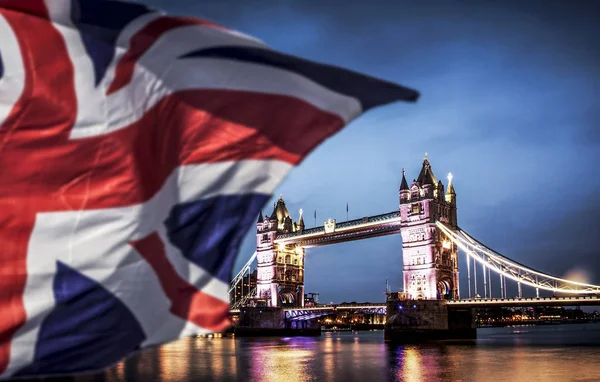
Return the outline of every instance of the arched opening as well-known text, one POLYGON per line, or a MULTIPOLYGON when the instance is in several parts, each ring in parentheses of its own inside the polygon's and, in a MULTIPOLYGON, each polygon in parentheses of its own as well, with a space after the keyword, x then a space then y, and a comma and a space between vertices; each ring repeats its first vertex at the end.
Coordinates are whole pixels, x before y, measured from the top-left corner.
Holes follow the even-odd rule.
POLYGON ((295 298, 295 294, 291 292, 280 292, 279 295, 280 301, 282 306, 293 306, 294 304, 295 298))
POLYGON ((437 282, 437 298, 439 299, 448 300, 452 298, 452 288, 451 283, 448 279, 443 279, 437 282))

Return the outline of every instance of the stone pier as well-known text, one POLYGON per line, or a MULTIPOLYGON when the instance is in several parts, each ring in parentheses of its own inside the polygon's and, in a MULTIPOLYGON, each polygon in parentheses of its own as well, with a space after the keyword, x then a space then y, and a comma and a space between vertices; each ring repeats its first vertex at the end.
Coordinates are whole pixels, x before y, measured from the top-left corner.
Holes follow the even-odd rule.
POLYGON ((471 309, 463 309, 449 308, 447 302, 443 300, 407 300, 403 293, 391 293, 387 300, 387 310, 384 334, 385 341, 403 343, 425 342, 430 341, 476 339, 476 327, 473 313, 471 309))
POLYGON ((321 328, 317 320, 311 320, 293 321, 286 318, 284 310, 280 308, 266 307, 246 307, 240 309, 239 318, 234 329, 235 335, 244 337, 255 336, 317 336, 321 334, 321 328))

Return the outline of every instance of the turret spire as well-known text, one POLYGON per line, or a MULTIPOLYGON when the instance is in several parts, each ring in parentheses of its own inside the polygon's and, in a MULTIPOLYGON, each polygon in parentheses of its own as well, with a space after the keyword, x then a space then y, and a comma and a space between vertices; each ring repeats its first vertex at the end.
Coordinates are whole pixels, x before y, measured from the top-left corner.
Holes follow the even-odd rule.
POLYGON ((448 175, 448 187, 446 191, 445 198, 446 202, 451 203, 449 204, 455 205, 456 203, 456 195, 452 180, 453 178, 452 174, 450 172, 448 175))
POLYGON ((455 192, 452 181, 453 176, 450 172, 448 175, 448 188, 446 192, 447 195, 455 195, 455 192))
POLYGON ((274 209, 270 218, 278 222, 278 229, 283 229, 283 226, 286 220, 290 215, 287 209, 282 195, 281 194, 278 200, 274 205, 274 209))
POLYGON ((401 182, 400 191, 409 190, 409 189, 405 176, 405 170, 406 169, 402 168, 402 178, 401 182))
POLYGON ((257 223, 262 223, 264 220, 262 210, 259 213, 259 215, 257 223))
POLYGON ((301 208, 299 211, 300 216, 299 217, 298 224, 297 224, 299 229, 302 230, 303 230, 305 226, 303 218, 303 211, 301 208))
POLYGON ((426 185, 434 185, 438 183, 432 171, 430 163, 428 159, 428 155, 426 152, 422 167, 422 168, 417 179, 417 181, 421 186, 426 185))

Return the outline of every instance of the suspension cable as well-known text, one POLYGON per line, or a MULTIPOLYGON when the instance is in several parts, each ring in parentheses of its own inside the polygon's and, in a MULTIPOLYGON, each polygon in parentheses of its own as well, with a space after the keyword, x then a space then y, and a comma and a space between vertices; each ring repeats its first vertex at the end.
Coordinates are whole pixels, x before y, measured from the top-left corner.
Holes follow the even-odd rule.
POLYGON ((503 278, 502 285, 506 295, 506 287, 505 276, 520 284, 527 285, 532 287, 554 292, 589 294, 600 293, 600 286, 592 285, 564 279, 560 278, 532 269, 502 255, 486 246, 469 235, 464 231, 458 227, 457 231, 452 230, 439 221, 435 223, 448 239, 449 239, 462 250, 484 267, 484 273, 486 268, 500 274, 503 278))

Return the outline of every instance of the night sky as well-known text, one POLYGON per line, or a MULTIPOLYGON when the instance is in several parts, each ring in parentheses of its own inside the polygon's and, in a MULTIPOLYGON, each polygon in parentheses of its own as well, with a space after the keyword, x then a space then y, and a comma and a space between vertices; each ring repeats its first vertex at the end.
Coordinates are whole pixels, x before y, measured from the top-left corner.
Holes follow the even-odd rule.
MULTIPOLYGON (((363 1, 238 1, 154 0, 146 2, 169 12, 202 17, 258 37, 279 51, 349 68, 415 88, 423 94, 416 104, 398 103, 370 111, 318 148, 288 177, 275 193, 274 200, 281 192, 295 221, 303 207, 308 228, 314 226, 313 211, 317 208, 317 226, 330 217, 345 221, 348 201, 350 219, 397 210, 401 168, 406 167, 408 180, 416 178, 426 151, 436 175, 447 184, 446 175, 452 171, 457 194, 459 226, 484 243, 515 260, 559 277, 575 272, 600 285, 600 176, 600 59, 600 1, 429 1, 425 2, 377 0, 363 1)), ((319 292, 321 302, 364 301, 383 301, 386 277, 395 291, 402 288, 402 266, 401 237, 397 235, 306 250, 306 292, 319 292)), ((254 251, 256 234, 249 232, 238 260, 240 267, 254 251)), ((466 270, 464 257, 461 261, 461 292, 466 296, 466 270)), ((272 200, 264 211, 272 212, 272 200)))

